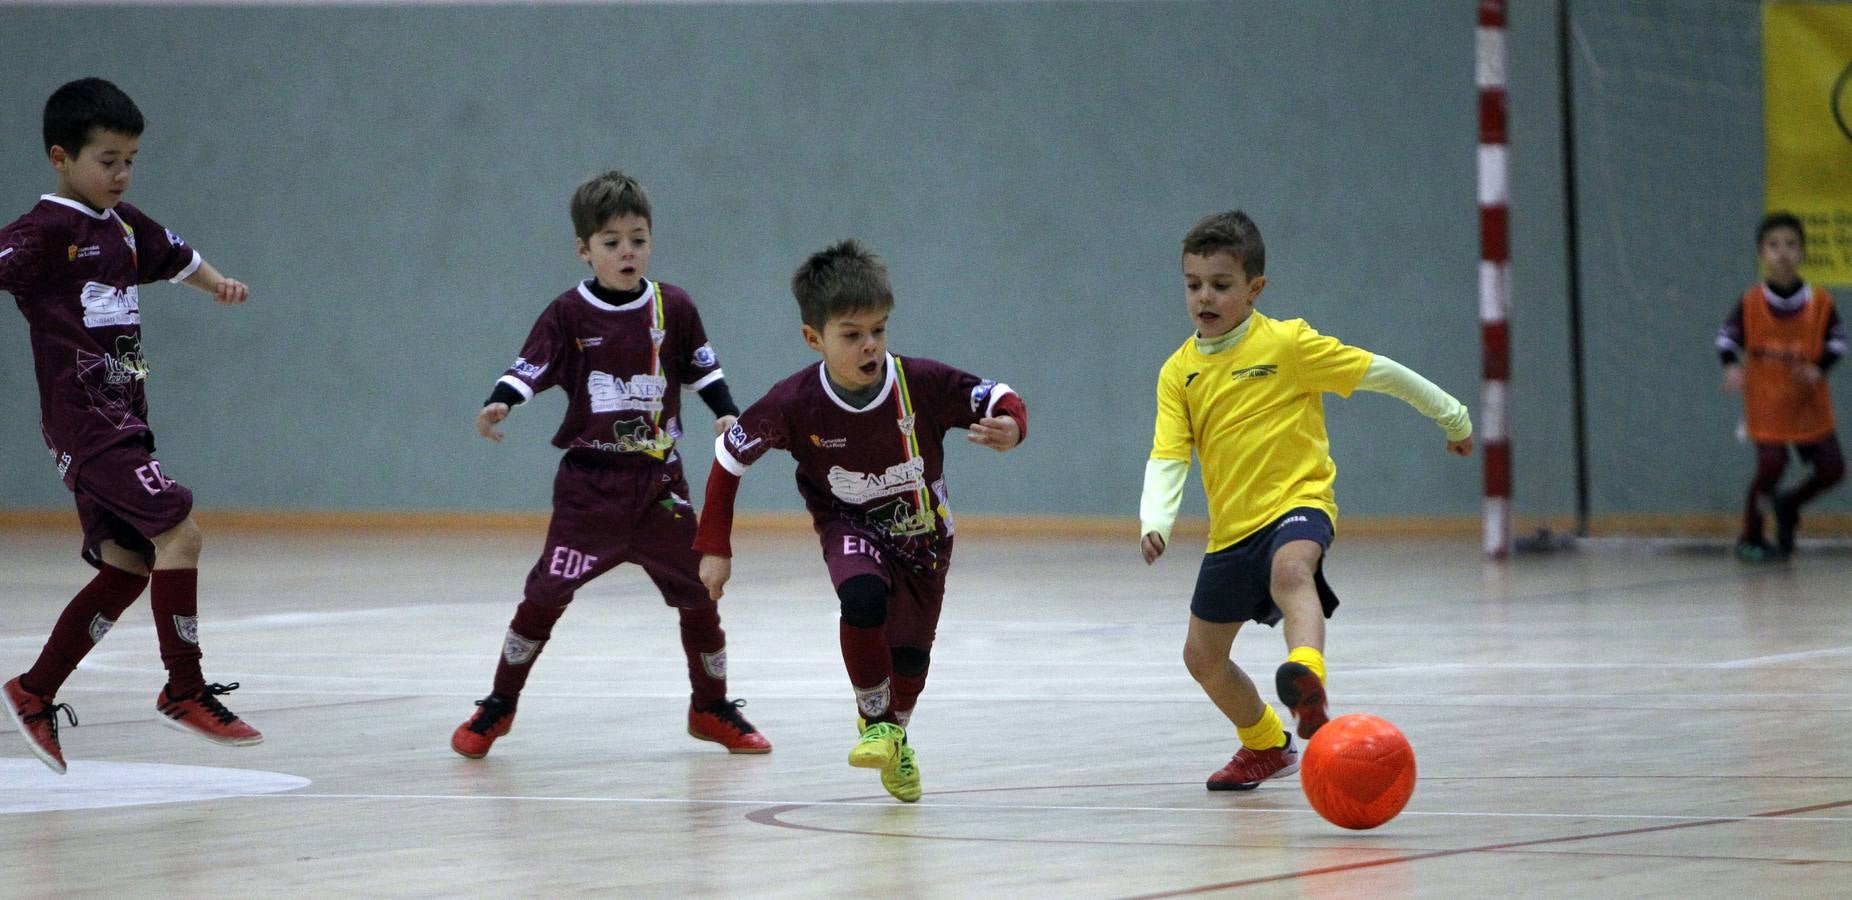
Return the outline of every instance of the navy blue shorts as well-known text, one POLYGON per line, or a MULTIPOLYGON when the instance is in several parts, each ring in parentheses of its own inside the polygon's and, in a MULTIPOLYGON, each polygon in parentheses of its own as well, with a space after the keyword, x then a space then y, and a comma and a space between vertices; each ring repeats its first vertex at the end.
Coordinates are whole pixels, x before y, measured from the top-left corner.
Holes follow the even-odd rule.
MULTIPOLYGON (((1297 540, 1312 540, 1328 551, 1335 531, 1330 519, 1322 510, 1300 506, 1230 547, 1205 555, 1191 602, 1193 616, 1215 624, 1250 620, 1271 626, 1280 622, 1282 615, 1271 594, 1271 572, 1273 556, 1282 545, 1297 540)), ((1330 617, 1340 602, 1323 575, 1322 556, 1315 572, 1315 585, 1326 619, 1330 617)))

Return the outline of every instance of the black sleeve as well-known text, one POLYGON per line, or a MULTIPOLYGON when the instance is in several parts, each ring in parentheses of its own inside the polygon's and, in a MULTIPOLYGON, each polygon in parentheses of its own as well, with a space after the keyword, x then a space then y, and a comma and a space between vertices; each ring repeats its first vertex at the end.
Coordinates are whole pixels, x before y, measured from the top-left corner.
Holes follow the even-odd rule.
POLYGON ((717 418, 724 416, 739 417, 740 411, 732 397, 724 378, 711 383, 697 392, 717 418))
POLYGON ((527 399, 517 390, 505 382, 498 381, 488 399, 484 401, 484 406, 496 403, 505 403, 511 408, 519 405, 527 399))
POLYGON ((1739 300, 1733 306, 1722 328, 1718 331, 1715 343, 1723 365, 1739 364, 1744 340, 1744 329, 1742 305, 1739 300))

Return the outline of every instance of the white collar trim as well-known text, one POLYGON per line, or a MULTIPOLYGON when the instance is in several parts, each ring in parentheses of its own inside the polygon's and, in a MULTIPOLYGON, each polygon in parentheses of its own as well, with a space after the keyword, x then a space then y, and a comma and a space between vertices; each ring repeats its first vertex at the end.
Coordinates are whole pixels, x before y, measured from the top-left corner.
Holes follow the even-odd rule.
POLYGON ((837 406, 851 413, 862 413, 881 407, 893 389, 896 382, 895 360, 891 353, 887 353, 885 359, 887 374, 882 389, 865 407, 857 408, 844 401, 836 392, 828 378, 827 363, 819 363, 818 376, 824 392, 837 406))
POLYGON ((637 309, 650 303, 654 300, 656 288, 654 281, 645 280, 646 288, 642 295, 634 301, 621 305, 613 305, 601 300, 589 290, 590 280, 581 282, 578 286, 578 292, 583 299, 597 309, 608 311, 627 311, 637 309))
POLYGON ((87 205, 75 200, 58 196, 54 194, 45 194, 40 196, 41 200, 64 206, 80 212, 89 217, 101 221, 108 221, 112 216, 113 210, 100 213, 92 209, 87 205))

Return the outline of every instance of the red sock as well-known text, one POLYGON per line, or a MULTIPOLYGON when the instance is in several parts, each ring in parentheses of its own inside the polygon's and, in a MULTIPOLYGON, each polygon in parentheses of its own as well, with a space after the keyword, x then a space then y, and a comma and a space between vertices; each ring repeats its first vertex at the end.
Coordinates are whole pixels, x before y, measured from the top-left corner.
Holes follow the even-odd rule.
POLYGON ((858 706, 864 720, 869 723, 894 721, 892 663, 884 626, 865 628, 839 623, 839 637, 846 668, 856 693, 858 706))
POLYGON ((922 672, 916 675, 908 675, 897 673, 893 676, 894 694, 893 703, 896 723, 906 727, 926 682, 926 673, 922 672))
POLYGON ((494 678, 493 693, 511 701, 517 700, 539 655, 550 636, 552 628, 565 610, 565 605, 544 605, 525 598, 518 606, 505 637, 504 645, 494 678))
POLYGON ((710 606, 679 609, 681 639, 686 659, 692 691, 691 703, 694 708, 702 709, 725 700, 727 695, 725 637, 716 606, 710 606))
POLYGON ((202 656, 197 629, 197 569, 157 569, 152 574, 150 598, 162 661, 168 672, 167 694, 171 698, 191 697, 205 687, 200 665, 202 656))
POLYGON ((70 602, 61 614, 35 664, 21 676, 21 686, 30 692, 47 697, 54 696, 87 653, 98 643, 128 606, 138 597, 149 581, 147 576, 134 574, 108 566, 100 566, 97 574, 70 602))

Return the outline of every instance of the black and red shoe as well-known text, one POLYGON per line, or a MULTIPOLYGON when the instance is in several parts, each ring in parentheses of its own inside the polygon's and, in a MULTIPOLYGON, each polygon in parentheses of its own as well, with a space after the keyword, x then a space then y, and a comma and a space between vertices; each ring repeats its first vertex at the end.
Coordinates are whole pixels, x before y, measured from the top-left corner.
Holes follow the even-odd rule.
POLYGON ((1328 720, 1326 696, 1324 684, 1310 668, 1301 663, 1288 661, 1276 669, 1276 691, 1282 703, 1289 707, 1296 721, 1296 733, 1300 738, 1309 740, 1328 720))
POLYGON ((1290 775, 1299 770, 1299 753, 1289 734, 1281 746, 1266 750, 1256 750, 1243 746, 1227 765, 1207 778, 1206 787, 1212 791, 1246 791, 1254 789, 1263 781, 1290 775))
POLYGON ((702 708, 691 707, 688 713, 688 733, 697 739, 723 744, 731 754, 761 754, 770 752, 772 747, 768 739, 746 720, 739 708, 745 705, 745 700, 723 700, 702 708))
POLYGON ((235 691, 240 685, 235 682, 229 685, 208 684, 192 695, 176 699, 170 695, 169 688, 164 687, 157 698, 157 708, 161 715, 161 723, 171 728, 217 744, 229 746, 246 746, 262 743, 263 735, 224 706, 216 697, 235 691))
POLYGON ((515 715, 515 701, 493 694, 476 702, 477 710, 469 720, 458 726, 452 736, 451 747, 458 754, 471 759, 479 759, 486 756, 495 740, 511 731, 515 715))
POLYGON ((71 725, 76 726, 78 721, 70 705, 53 703, 53 698, 32 693, 22 686, 20 677, 16 677, 0 688, 0 700, 12 721, 24 737, 32 753, 56 773, 64 774, 67 769, 58 738, 57 714, 62 711, 71 725))

